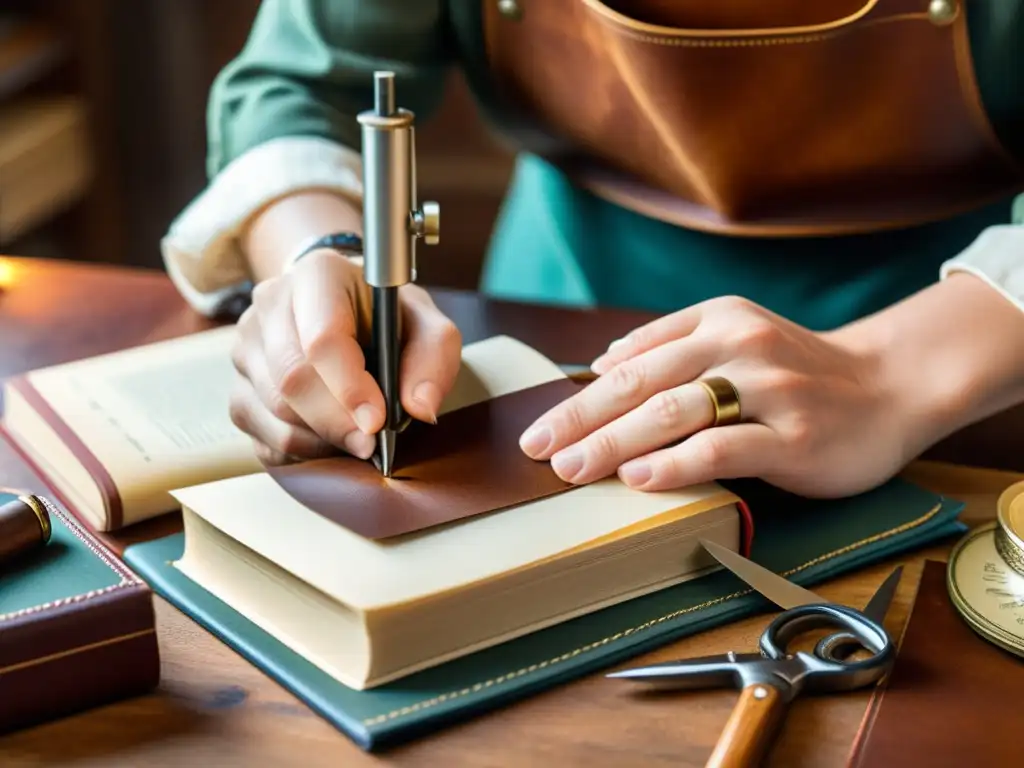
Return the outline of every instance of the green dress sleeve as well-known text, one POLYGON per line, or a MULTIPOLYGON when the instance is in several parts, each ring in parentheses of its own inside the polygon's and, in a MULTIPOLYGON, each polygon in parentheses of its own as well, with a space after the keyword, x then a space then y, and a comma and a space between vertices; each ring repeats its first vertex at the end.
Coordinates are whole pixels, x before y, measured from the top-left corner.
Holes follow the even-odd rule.
POLYGON ((208 108, 208 141, 207 174, 212 178, 231 161, 258 144, 283 136, 311 136, 331 140, 358 151, 361 137, 356 114, 372 106, 373 71, 384 68, 396 73, 399 106, 415 111, 419 123, 440 105, 452 49, 445 0, 262 0, 247 42, 240 54, 220 72, 211 89, 208 108))

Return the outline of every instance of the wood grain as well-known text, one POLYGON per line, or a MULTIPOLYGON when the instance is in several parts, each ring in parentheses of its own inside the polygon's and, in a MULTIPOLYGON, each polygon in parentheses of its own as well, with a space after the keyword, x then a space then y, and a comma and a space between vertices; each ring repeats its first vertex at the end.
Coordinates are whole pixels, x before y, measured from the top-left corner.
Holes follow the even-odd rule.
POLYGON ((760 765, 769 749, 786 712, 787 704, 779 689, 759 682, 743 688, 707 764, 707 768, 750 768, 760 765))
MULTIPOLYGON (((5 768, 147 766, 277 766, 298 768, 443 765, 452 768, 502 766, 704 766, 737 700, 736 690, 698 691, 649 700, 595 674, 380 755, 366 755, 286 691, 164 601, 156 599, 163 681, 156 693, 0 738, 0 764, 5 768)), ((209 324, 188 311, 162 273, 0 258, 0 375, 199 330, 209 324)), ((438 302, 463 326, 468 339, 496 332, 514 333, 562 362, 587 362, 604 342, 627 331, 642 315, 625 312, 591 313, 487 303, 465 294, 438 292, 438 302)), ((767 766, 844 766, 870 693, 860 692, 800 697, 791 704, 766 761, 767 766)), ((967 502, 963 519, 970 524, 994 518, 997 495, 1022 474, 921 462, 906 469, 908 479, 967 502)), ((877 564, 818 587, 825 599, 863 606, 898 561, 907 567, 885 625, 899 636, 925 558, 946 560, 950 543, 877 564)), ((628 662, 632 664, 754 649, 767 617, 759 616, 682 640, 628 662)), ((0 484, 45 490, 6 445, 0 443, 0 484)), ((139 526, 118 535, 121 541, 147 536, 139 526)), ((170 518, 153 524, 159 529, 175 525, 170 518)))

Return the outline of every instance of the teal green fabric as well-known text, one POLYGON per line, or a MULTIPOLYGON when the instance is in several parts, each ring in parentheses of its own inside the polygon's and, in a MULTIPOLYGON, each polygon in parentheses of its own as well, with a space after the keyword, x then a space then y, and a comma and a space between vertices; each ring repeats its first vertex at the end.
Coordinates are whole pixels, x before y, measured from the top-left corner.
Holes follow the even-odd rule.
MULTIPOLYGON (((97 557, 80 538, 73 533, 59 518, 51 516, 52 537, 46 548, 25 556, 9 566, 0 568, 0 619, 5 615, 53 601, 76 596, 94 590, 102 589, 119 583, 120 577, 97 557)), ((0 493, 0 506, 17 497, 7 493, 0 493)))
MULTIPOLYGON (((161 595, 293 693, 362 748, 375 751, 426 734, 627 659, 674 640, 771 609, 771 604, 749 590, 729 572, 720 570, 667 589, 580 617, 364 692, 339 684, 196 584, 171 565, 183 552, 183 536, 179 534, 126 548, 126 563, 161 595)), ((754 521, 752 559, 806 587, 966 531, 956 517, 963 505, 897 479, 856 497, 829 501, 801 499, 756 481, 727 483, 749 504, 754 521)))
POLYGON ((516 173, 495 231, 483 274, 483 289, 490 295, 507 299, 587 306, 619 306, 666 312, 720 295, 741 295, 812 329, 827 330, 884 307, 936 281, 941 263, 969 245, 987 225, 1008 222, 1012 201, 1005 201, 954 220, 893 232, 837 238, 768 239, 733 238, 685 230, 623 209, 569 185, 559 171, 536 156, 520 156, 516 173))
MULTIPOLYGON (((573 305, 621 306, 667 312, 713 296, 739 294, 817 330, 834 327, 881 308, 937 280, 940 263, 962 251, 986 226, 1011 222, 1013 199, 950 221, 887 234, 823 239, 746 239, 703 234, 653 221, 599 200, 567 183, 560 173, 536 157, 523 152, 487 257, 481 289, 494 296, 573 305)), ((314 135, 357 148, 361 144, 355 115, 372 104, 372 71, 383 67, 397 73, 401 105, 415 111, 422 126, 443 100, 445 76, 456 66, 463 71, 486 119, 508 137, 537 133, 516 116, 514 105, 499 103, 487 77, 480 24, 481 0, 264 0, 246 47, 219 75, 210 95, 208 172, 212 176, 248 149, 276 137, 314 135)), ((1024 45, 1024 0, 966 0, 966 11, 977 79, 983 100, 999 134, 1012 146, 1024 149, 1024 45)))

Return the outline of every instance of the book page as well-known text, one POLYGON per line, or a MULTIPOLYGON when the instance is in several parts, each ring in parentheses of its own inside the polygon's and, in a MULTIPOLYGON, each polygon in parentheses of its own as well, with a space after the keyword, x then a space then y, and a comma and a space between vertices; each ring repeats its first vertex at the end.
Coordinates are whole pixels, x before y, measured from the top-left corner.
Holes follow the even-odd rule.
POLYGON ((560 367, 536 350, 522 342, 509 336, 499 335, 463 346, 462 364, 456 381, 441 407, 440 414, 472 405, 486 400, 567 377, 560 367))
POLYGON ((170 487, 259 470, 261 466, 253 452, 250 438, 234 426, 229 416, 229 402, 234 373, 230 357, 235 328, 227 327, 32 372, 28 376, 30 383, 103 464, 122 494, 126 509, 150 501, 170 487))
POLYGON ((368 540, 314 513, 297 502, 264 472, 172 492, 181 504, 233 538, 301 579, 353 608, 365 610, 405 602, 484 580, 605 539, 614 533, 635 532, 637 526, 655 517, 660 524, 733 504, 737 498, 715 483, 667 492, 646 493, 630 489, 615 477, 599 481, 558 495, 407 536, 380 541, 368 540))

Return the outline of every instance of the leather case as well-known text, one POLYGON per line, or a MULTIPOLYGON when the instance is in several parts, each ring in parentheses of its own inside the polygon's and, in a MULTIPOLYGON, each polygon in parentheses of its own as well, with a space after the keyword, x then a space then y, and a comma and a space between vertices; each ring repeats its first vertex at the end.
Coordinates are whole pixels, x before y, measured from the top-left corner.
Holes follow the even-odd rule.
POLYGON ((903 634, 897 659, 886 683, 875 691, 858 734, 848 765, 852 768, 904 765, 909 761, 932 768, 1001 768, 1021 764, 1020 733, 1020 703, 1024 686, 1024 661, 980 638, 957 613, 947 591, 944 562, 926 561, 912 610, 903 634))
MULTIPOLYGON (((773 607, 730 573, 720 570, 671 588, 583 616, 415 674, 369 691, 356 691, 338 683, 195 584, 171 565, 183 552, 181 533, 127 547, 123 557, 155 590, 289 690, 364 749, 375 750, 428 733, 585 674, 604 668, 676 639, 721 625, 773 607)), ((756 482, 723 482, 748 503, 757 531, 752 550, 752 558, 806 586, 941 538, 962 533, 963 525, 955 518, 962 505, 897 479, 861 496, 831 501, 801 499, 756 482)))
MULTIPOLYGON (((52 533, 48 546, 0 567, 0 732, 7 732, 148 692, 159 683, 160 666, 151 589, 63 509, 43 498, 49 513, 52 533)), ((0 492, 0 505, 18 497, 14 493, 0 492)))

